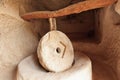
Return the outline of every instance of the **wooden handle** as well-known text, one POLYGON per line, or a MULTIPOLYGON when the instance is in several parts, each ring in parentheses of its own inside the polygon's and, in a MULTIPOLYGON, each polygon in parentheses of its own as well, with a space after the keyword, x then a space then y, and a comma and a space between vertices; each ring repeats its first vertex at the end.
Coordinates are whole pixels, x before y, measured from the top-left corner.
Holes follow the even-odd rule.
POLYGON ((54 18, 49 18, 50 28, 51 32, 53 30, 57 30, 56 19, 54 18))
POLYGON ((25 14, 21 16, 23 19, 28 20, 34 19, 45 18, 58 17, 72 14, 77 13, 78 13, 89 10, 103 7, 108 6, 116 2, 118 0, 87 0, 85 1, 84 1, 74 4, 62 9, 54 11, 38 11, 25 14))

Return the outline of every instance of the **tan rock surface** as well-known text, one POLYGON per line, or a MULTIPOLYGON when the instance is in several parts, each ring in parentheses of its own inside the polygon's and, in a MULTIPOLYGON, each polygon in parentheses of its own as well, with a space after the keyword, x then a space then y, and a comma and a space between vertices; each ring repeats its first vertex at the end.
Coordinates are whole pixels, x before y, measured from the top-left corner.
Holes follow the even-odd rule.
POLYGON ((36 49, 38 41, 36 34, 32 29, 33 29, 33 25, 29 23, 22 20, 19 15, 18 3, 20 3, 16 0, 1 0, 0 3, 0 80, 13 80, 15 78, 17 65, 22 59, 35 52, 36 52, 36 49))
POLYGON ((37 52, 39 60, 39 61, 44 68, 49 71, 56 72, 60 72, 64 71, 68 69, 72 66, 74 59, 74 50, 71 42, 67 36, 62 32, 54 30, 47 33, 47 34, 42 37, 38 46, 37 52))
POLYGON ((118 1, 115 6, 115 10, 119 15, 120 13, 120 0, 118 0, 118 1))
POLYGON ((56 0, 58 1, 54 0, 40 0, 40 1, 44 6, 46 9, 51 10, 55 10, 63 8, 69 5, 72 0, 56 0))
POLYGON ((95 40, 91 41, 87 39, 86 40, 85 42, 79 42, 77 41, 75 45, 74 43, 74 48, 77 49, 78 49, 83 52, 87 54, 92 59, 93 65, 93 74, 94 80, 120 80, 120 62, 119 64, 120 60, 120 40, 119 42, 120 38, 120 23, 119 25, 120 21, 120 16, 116 11, 115 13, 114 5, 107 7, 99 10, 99 21, 100 19, 99 27, 96 27, 95 32, 96 30, 96 37, 99 37, 99 40, 93 39, 95 40), (79 49, 78 47, 79 45, 79 49))
MULTIPOLYGON (((85 40, 79 39, 77 41, 73 41, 77 43, 75 45, 74 43, 74 48, 77 49, 78 49, 83 52, 90 57, 93 63, 93 72, 94 80, 120 80, 120 76, 119 78, 120 72, 120 45, 119 47, 120 41, 119 42, 120 35, 119 37, 120 32, 119 30, 120 24, 119 26, 120 17, 118 13, 114 11, 115 6, 116 5, 112 6, 111 6, 97 10, 97 12, 95 15, 95 16, 99 16, 97 18, 96 20, 98 27, 95 25, 94 21, 94 14, 91 15, 93 16, 88 16, 90 15, 88 11, 87 13, 89 14, 83 13, 76 15, 68 16, 61 18, 61 21, 57 23, 60 24, 58 28, 60 30, 65 31, 63 32, 67 31, 67 33, 72 32, 78 32, 80 31, 79 35, 82 35, 84 38, 84 36, 82 33, 88 34, 88 32, 94 30, 95 32, 96 37, 98 37, 98 40, 94 39, 93 41, 89 41, 89 37, 85 40), (76 25, 73 28, 72 26, 76 25), (98 13, 99 13, 99 15, 97 14, 98 13), (69 25, 70 27, 68 27, 69 25), (92 22, 89 22, 90 21, 92 22), (88 23, 90 24, 87 24, 88 23), (97 42, 99 43, 96 43, 97 42)), ((21 19, 19 16, 19 10, 17 6, 15 5, 18 5, 18 2, 22 4, 27 6, 25 7, 28 12, 38 10, 45 10, 45 9, 41 3, 38 3, 37 0, 36 1, 32 0, 1 0, 0 3, 0 13, 5 14, 9 14, 7 15, 13 16, 18 19, 18 18, 21 19), (31 4, 35 3, 34 4, 34 5, 31 4), (30 4, 31 6, 31 7, 29 6, 30 4)), ((37 23, 35 29, 42 35, 47 32, 49 29, 49 25, 47 20, 39 20, 41 21, 37 23), (43 34, 41 34, 42 32, 43 34)), ((1 70, 0 79, 5 80, 12 80, 15 75, 12 74, 15 68, 13 67, 12 66, 12 70, 8 68, 5 69, 6 71, 5 70, 1 68, 1 70), (6 72, 7 71, 9 73, 7 74, 6 74, 6 72)), ((3 20, 2 22, 1 20, 2 28, 7 21, 7 18, 4 23, 3 25, 3 20)), ((16 22, 14 23, 20 22, 15 19, 16 22)), ((22 21, 21 20, 20 23, 23 22, 21 23, 26 24, 22 21)), ((8 55, 7 53, 3 55, 5 56, 8 55)), ((7 24, 12 23, 10 19, 10 22, 7 24)), ((82 1, 80 0, 75 0, 78 1, 82 1)), ((19 33, 22 34, 23 32, 19 33)), ((32 47, 30 50, 33 49, 32 47)), ((1 53, 2 55, 4 54, 2 53, 1 53)), ((91 13, 93 13, 92 11, 91 13)), ((6 29, 8 29, 7 27, 6 29)), ((18 54, 17 52, 16 54, 18 54)), ((29 50, 28 51, 29 53, 29 50)))
POLYGON ((47 79, 52 80, 92 80, 92 75, 91 62, 89 58, 86 56, 82 54, 84 53, 76 52, 75 63, 71 68, 63 72, 56 73, 50 72, 45 71, 39 64, 39 62, 37 56, 33 55, 28 57, 19 63, 21 64, 18 65, 17 80, 49 80, 47 79))

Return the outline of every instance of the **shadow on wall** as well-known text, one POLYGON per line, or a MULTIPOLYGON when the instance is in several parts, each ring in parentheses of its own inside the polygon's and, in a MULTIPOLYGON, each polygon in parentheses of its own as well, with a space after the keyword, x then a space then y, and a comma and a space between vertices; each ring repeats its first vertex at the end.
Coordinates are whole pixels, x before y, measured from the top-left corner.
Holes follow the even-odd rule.
MULTIPOLYGON (((120 45, 119 47, 120 41, 119 42, 120 37, 119 24, 120 19, 120 15, 115 12, 114 7, 115 6, 108 6, 110 7, 103 8, 97 11, 95 10, 84 12, 79 14, 66 16, 58 18, 57 19, 58 30, 60 30, 64 32, 73 40, 73 44, 75 49, 83 52, 90 57, 93 62, 93 75, 95 79, 96 80, 118 80, 120 79, 119 74, 120 76, 120 63, 119 65, 120 59, 120 45), (97 39, 94 38, 96 37, 97 39), (97 43, 95 42, 98 41, 97 43)), ((49 27, 48 20, 44 20, 40 19, 39 21, 32 21, 32 23, 27 22, 21 19, 19 15, 19 5, 23 7, 25 10, 25 12, 29 12, 39 10, 47 10, 48 8, 43 5, 41 1, 43 0, 35 0, 37 1, 29 0, 2 0, 0 3, 0 24, 1 22, 0 29, 0 34, 1 32, 0 39, 0 72, 2 72, 0 75, 0 79, 3 80, 13 80, 14 75, 16 66, 21 60, 27 56, 36 52, 37 45, 38 43, 38 39, 37 34, 39 33, 42 37, 49 29, 49 27)), ((67 6, 70 0, 67 0, 62 2, 66 5, 63 6, 67 6)))

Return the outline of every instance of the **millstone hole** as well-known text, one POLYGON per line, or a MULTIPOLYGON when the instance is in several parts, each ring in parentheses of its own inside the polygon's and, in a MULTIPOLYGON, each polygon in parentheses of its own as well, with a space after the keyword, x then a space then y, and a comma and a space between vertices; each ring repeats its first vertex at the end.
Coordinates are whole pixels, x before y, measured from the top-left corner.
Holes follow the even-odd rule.
POLYGON ((56 51, 59 55, 61 53, 61 49, 58 47, 57 49, 56 47, 56 51))

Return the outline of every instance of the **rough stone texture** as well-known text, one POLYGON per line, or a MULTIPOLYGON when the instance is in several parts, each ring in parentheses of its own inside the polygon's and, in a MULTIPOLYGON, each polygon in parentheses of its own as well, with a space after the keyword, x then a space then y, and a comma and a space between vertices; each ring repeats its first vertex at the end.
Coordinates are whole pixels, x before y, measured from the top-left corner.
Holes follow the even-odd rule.
POLYGON ((116 13, 114 9, 114 5, 112 6, 110 6, 103 9, 100 9, 99 13, 100 23, 99 22, 100 27, 99 28, 95 28, 97 29, 95 30, 99 32, 95 35, 97 36, 101 36, 101 37, 99 41, 100 41, 99 43, 93 42, 95 41, 90 42, 88 39, 87 42, 74 42, 74 46, 76 46, 73 48, 77 49, 77 48, 81 51, 85 53, 90 57, 91 57, 91 58, 93 62, 93 74, 94 80, 120 80, 120 76, 119 78, 120 72, 120 44, 119 46, 120 42, 120 27, 119 29, 120 25, 119 23, 120 19, 120 15, 116 13), (78 47, 79 45, 79 49, 78 47), (98 35, 99 34, 101 35, 98 35))
POLYGON ((61 72, 66 70, 70 68, 72 65, 74 61, 74 50, 72 44, 70 40, 63 32, 57 31, 51 31, 49 32, 45 35, 42 37, 40 41, 37 49, 37 53, 39 60, 39 61, 44 68, 49 71, 54 72, 61 72), (61 66, 58 66, 59 65, 61 66))
POLYGON ((69 5, 72 0, 56 0, 58 1, 54 0, 39 0, 45 7, 47 9, 51 10, 55 10, 63 8, 69 5), (49 3, 48 4, 48 2, 49 2, 49 3))
POLYGON ((29 23, 22 20, 19 16, 18 1, 12 0, 0 0, 0 80, 13 80, 15 78, 17 65, 22 59, 35 52, 36 52, 36 49, 38 41, 36 34, 32 29, 33 29, 32 27, 33 25, 29 23))
POLYGON ((120 0, 118 0, 118 1, 115 6, 115 10, 119 15, 120 13, 120 0))
MULTIPOLYGON (((86 34, 90 31, 94 30, 96 37, 98 37, 98 40, 94 39, 94 36, 92 42, 89 38, 82 40, 77 38, 77 41, 73 41, 74 47, 76 50, 80 50, 91 58, 93 66, 93 76, 94 80, 120 80, 120 34, 120 28, 119 30, 120 24, 120 15, 114 9, 115 4, 114 6, 109 6, 105 8, 98 10, 98 19, 96 19, 96 24, 97 22, 98 27, 94 25, 84 27, 82 27, 88 23, 90 24, 94 24, 93 20, 90 20, 94 18, 89 16, 88 15, 87 13, 87 17, 80 16, 79 14, 76 16, 68 17, 68 16, 60 18, 58 18, 62 21, 58 20, 59 30, 71 32, 70 30, 72 30, 75 32, 79 30, 79 31, 84 33, 86 34), (81 21, 85 20, 82 25, 80 25, 81 21), (76 24, 79 27, 75 27, 76 24), (65 28, 60 26, 66 26, 65 28), (81 17, 83 17, 82 20, 81 19, 81 17), (90 23, 87 21, 91 21, 90 23), (71 29, 70 28, 69 26, 71 26, 71 29)), ((32 31, 34 28, 30 28, 30 26, 34 26, 32 24, 24 22, 20 17, 19 14, 19 7, 17 6, 22 6, 27 12, 39 10, 46 10, 41 3, 37 0, 36 1, 32 0, 0 0, 0 18, 1 16, 0 20, 0 68, 0 73, 1 71, 0 78, 2 80, 13 80, 15 69, 17 63, 26 56, 36 51, 37 40, 32 31), (13 44, 14 41, 17 44, 13 44), (27 45, 24 44, 27 43, 27 45)), ((37 21, 35 25, 36 26, 35 29, 42 35, 49 30, 49 25, 47 20, 40 20, 40 22, 37 21)), ((23 9, 20 13, 24 12, 24 10, 23 9)), ((85 36, 83 34, 79 34, 77 35, 81 35, 85 36)), ((97 16, 97 14, 94 15, 97 16)))
POLYGON ((38 59, 36 55, 32 55, 22 60, 18 66, 17 73, 17 80, 49 80, 47 79, 52 80, 92 80, 92 68, 90 59, 85 55, 82 54, 84 53, 78 52, 74 52, 76 53, 75 62, 72 67, 65 71, 57 73, 49 72, 48 72, 42 68, 39 64, 39 63, 38 59), (31 73, 32 71, 32 75, 31 73))

